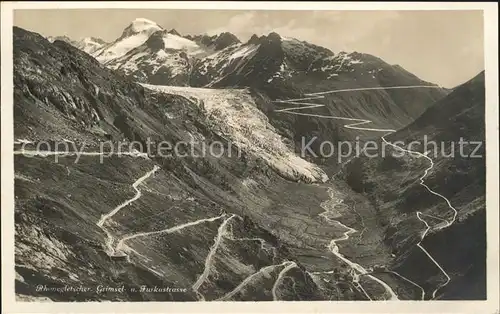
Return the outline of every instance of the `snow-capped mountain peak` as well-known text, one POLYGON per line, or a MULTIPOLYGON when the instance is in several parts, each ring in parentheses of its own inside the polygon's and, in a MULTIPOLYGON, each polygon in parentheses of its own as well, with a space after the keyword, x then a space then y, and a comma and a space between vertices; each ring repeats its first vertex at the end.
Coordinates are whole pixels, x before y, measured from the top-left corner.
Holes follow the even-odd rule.
POLYGON ((133 48, 122 56, 117 57, 106 62, 106 66, 113 69, 122 71, 127 75, 132 75, 137 81, 157 83, 164 82, 183 85, 187 83, 192 63, 197 59, 202 57, 209 53, 205 48, 193 41, 175 34, 171 31, 164 29, 155 32, 143 43, 138 46, 133 48))
POLYGON ((216 51, 219 51, 228 47, 232 45, 240 43, 240 41, 234 34, 227 32, 223 32, 223 33, 211 35, 206 34, 202 35, 191 36, 191 34, 183 37, 193 41, 194 41, 200 45, 207 47, 216 51))
POLYGON ((121 36, 113 42, 95 51, 93 55, 99 62, 106 63, 110 61, 123 56, 133 49, 138 47, 145 43, 152 34, 159 31, 163 31, 163 28, 154 22, 144 18, 136 18, 125 28, 121 36))
POLYGON ((86 52, 90 55, 107 43, 103 40, 95 37, 86 37, 80 40, 74 40, 65 35, 63 36, 48 36, 47 39, 48 41, 53 42, 57 40, 66 42, 76 47, 77 48, 86 52))
POLYGON ((157 23, 147 19, 143 18, 137 18, 131 22, 125 29, 121 37, 126 37, 140 33, 146 33, 150 35, 155 32, 159 30, 163 30, 163 28, 157 24, 157 23))
POLYGON ((105 41, 99 38, 93 37, 86 37, 82 39, 81 38, 80 42, 89 45, 95 44, 99 44, 101 45, 106 43, 105 41))
POLYGON ((96 51, 106 44, 107 43, 103 40, 99 38, 93 37, 86 37, 75 43, 75 46, 80 49, 90 54, 94 53, 96 51))

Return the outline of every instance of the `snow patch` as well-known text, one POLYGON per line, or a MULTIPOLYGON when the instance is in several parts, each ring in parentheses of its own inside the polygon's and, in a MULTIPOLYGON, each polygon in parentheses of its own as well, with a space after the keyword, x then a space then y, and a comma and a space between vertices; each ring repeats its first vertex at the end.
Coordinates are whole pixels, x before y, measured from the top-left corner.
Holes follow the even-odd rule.
POLYGON ((42 297, 26 295, 22 294, 16 294, 16 301, 27 302, 53 302, 50 298, 46 297, 42 297))
POLYGON ((95 55, 96 59, 102 63, 105 63, 117 58, 123 56, 130 51, 146 42, 150 35, 146 33, 137 33, 139 34, 132 35, 119 40, 108 46, 104 47, 96 52, 95 55))
POLYGON ((91 37, 86 37, 77 42, 76 44, 77 48, 78 48, 90 54, 91 54, 101 48, 104 44, 105 43, 95 41, 95 39, 91 37))
POLYGON ((20 180, 28 182, 35 183, 35 179, 34 181, 31 177, 24 175, 20 173, 15 173, 15 174, 14 178, 20 180))
POLYGON ((229 58, 229 60, 231 60, 239 58, 243 58, 249 55, 258 49, 259 45, 247 45, 249 46, 242 47, 242 48, 235 51, 229 58))
POLYGON ((188 52, 189 54, 193 54, 202 53, 203 51, 200 46, 193 41, 176 35, 167 33, 167 34, 163 36, 163 41, 166 49, 182 50, 188 52))

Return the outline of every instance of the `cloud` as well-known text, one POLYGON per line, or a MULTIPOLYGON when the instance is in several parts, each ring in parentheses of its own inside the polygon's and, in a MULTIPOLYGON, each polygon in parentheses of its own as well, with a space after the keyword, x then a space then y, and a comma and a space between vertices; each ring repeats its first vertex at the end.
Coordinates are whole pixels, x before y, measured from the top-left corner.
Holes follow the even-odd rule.
POLYGON ((255 27, 255 21, 256 13, 251 11, 243 13, 234 16, 230 18, 227 24, 223 26, 208 30, 206 34, 213 35, 228 31, 236 35, 242 34, 247 32, 255 27))
POLYGON ((327 47, 335 51, 351 51, 356 50, 359 42, 372 34, 377 28, 391 26, 393 21, 399 18, 400 14, 395 11, 378 11, 376 15, 369 11, 311 11, 308 19, 304 17, 304 12, 297 12, 249 11, 232 16, 225 24, 206 32, 211 35, 227 31, 231 32, 244 41, 254 34, 265 35, 271 32, 275 32, 283 36, 296 38, 327 47))
POLYGON ((219 19, 216 24, 212 24, 211 34, 227 31, 232 32, 243 41, 248 40, 253 34, 266 35, 271 32, 275 32, 285 37, 291 37, 306 41, 329 49, 336 53, 343 51, 351 52, 356 51, 371 54, 381 58, 391 64, 400 64, 423 79, 446 86, 453 86, 471 77, 484 67, 483 55, 482 15, 470 12, 444 11, 280 11, 241 11, 219 19), (464 73, 461 77, 457 72, 464 73))
POLYGON ((264 12, 245 12, 231 17, 225 25, 208 30, 207 34, 212 35, 227 31, 231 32, 237 36, 242 40, 248 40, 253 34, 262 35, 266 35, 271 32, 275 32, 286 37, 294 37, 303 40, 310 39, 318 36, 317 30, 313 27, 306 27, 302 26, 298 23, 298 19, 277 18, 274 13, 264 12))

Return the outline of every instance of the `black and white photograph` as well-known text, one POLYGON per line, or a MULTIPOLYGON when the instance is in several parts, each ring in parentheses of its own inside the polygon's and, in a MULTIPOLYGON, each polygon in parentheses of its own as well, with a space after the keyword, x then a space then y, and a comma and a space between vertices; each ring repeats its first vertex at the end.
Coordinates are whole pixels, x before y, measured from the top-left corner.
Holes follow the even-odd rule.
MULTIPOLYGON (((498 80, 498 70, 485 66, 485 11, 477 9, 362 9, 306 9, 269 9, 263 1, 254 9, 223 8, 148 8, 145 1, 142 8, 97 7, 77 8, 37 7, 11 8, 12 24, 2 28, 2 46, 9 40, 11 89, 5 89, 2 73, 2 141, 9 141, 6 151, 2 142, 2 170, 10 169, 11 181, 2 181, 2 199, 6 188, 12 191, 11 208, 2 207, 2 215, 12 215, 12 292, 16 303, 87 302, 164 302, 169 303, 216 302, 222 306, 233 302, 314 301, 372 305, 386 302, 416 301, 438 305, 443 301, 492 301, 491 284, 498 291, 498 238, 498 229, 489 229, 488 224, 498 220, 498 188, 487 191, 487 184, 498 184, 498 99, 486 98, 488 80, 498 80), (3 117, 7 106, 12 120, 7 133, 3 117), (7 92, 12 103, 3 100, 7 92), (486 141, 488 131, 495 134, 486 141)), ((2 47, 2 72, 7 58, 2 47)))

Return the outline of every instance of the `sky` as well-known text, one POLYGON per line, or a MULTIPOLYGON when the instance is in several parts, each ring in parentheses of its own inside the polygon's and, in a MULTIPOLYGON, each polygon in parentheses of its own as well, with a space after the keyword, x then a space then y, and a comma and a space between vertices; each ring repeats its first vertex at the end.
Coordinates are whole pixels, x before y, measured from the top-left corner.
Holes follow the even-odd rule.
POLYGON ((451 88, 470 79, 484 69, 484 47, 483 16, 482 11, 438 11, 434 10, 418 11, 274 11, 197 10, 148 9, 46 9, 42 10, 15 10, 14 15, 14 25, 48 36, 56 36, 65 35, 75 40, 90 36, 98 37, 111 42, 122 34, 122 30, 136 18, 147 18, 167 29, 174 28, 183 35, 192 34, 214 34, 226 31, 233 33, 243 41, 248 40, 253 34, 262 35, 274 31, 281 35, 307 41, 327 48, 336 53, 343 51, 354 51, 372 54, 391 64, 398 64, 422 79, 446 87, 451 88))

